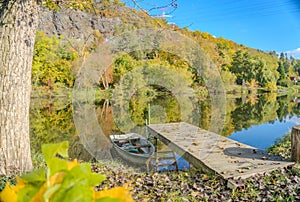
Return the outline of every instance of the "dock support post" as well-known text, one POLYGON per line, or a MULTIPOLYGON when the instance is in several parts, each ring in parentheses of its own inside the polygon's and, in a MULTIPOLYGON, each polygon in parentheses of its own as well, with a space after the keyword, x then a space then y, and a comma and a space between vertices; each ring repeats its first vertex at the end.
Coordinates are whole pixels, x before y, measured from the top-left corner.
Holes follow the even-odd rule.
POLYGON ((292 128, 291 141, 291 160, 299 163, 300 161, 300 124, 299 126, 295 126, 292 128))

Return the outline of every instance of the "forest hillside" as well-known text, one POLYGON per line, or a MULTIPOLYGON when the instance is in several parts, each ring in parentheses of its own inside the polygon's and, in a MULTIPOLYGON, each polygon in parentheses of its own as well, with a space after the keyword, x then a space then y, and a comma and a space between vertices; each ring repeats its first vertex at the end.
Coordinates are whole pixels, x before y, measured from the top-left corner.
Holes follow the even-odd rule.
MULTIPOLYGON (((299 78, 300 68, 300 61, 290 57, 283 53, 279 54, 274 51, 266 52, 248 47, 230 40, 221 37, 217 38, 210 34, 199 30, 195 31, 191 31, 187 28, 180 28, 173 24, 169 25, 165 19, 152 18, 144 11, 139 11, 127 7, 119 1, 102 1, 102 3, 94 3, 90 9, 80 10, 61 9, 57 11, 44 8, 40 8, 40 14, 39 31, 36 42, 33 69, 33 82, 35 89, 45 92, 50 92, 57 87, 64 87, 71 88, 74 82, 74 76, 81 67, 82 63, 97 46, 125 32, 146 28, 171 30, 191 39, 201 46, 206 54, 218 68, 227 92, 235 93, 240 92, 246 89, 250 92, 258 89, 264 91, 277 91, 294 85, 299 78)), ((205 95, 205 83, 197 71, 183 59, 175 55, 157 49, 144 51, 139 53, 133 52, 125 54, 114 60, 114 64, 110 66, 104 74, 100 76, 99 86, 103 89, 113 88, 114 86, 126 72, 130 71, 137 67, 142 66, 145 61, 149 64, 158 66, 163 65, 176 71, 180 74, 184 76, 193 88, 199 90, 205 95)))

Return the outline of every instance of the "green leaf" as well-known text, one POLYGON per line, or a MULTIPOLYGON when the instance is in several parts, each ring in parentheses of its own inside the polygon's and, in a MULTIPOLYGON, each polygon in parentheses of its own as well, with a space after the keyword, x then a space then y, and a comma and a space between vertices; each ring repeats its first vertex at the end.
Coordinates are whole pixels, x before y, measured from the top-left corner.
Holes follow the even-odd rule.
POLYGON ((47 188, 46 192, 44 193, 43 197, 45 201, 49 201, 50 197, 61 187, 61 184, 56 184, 52 186, 47 188))
POLYGON ((87 177, 89 181, 89 186, 96 186, 98 185, 106 179, 107 178, 103 175, 95 173, 93 173, 87 176, 87 177))
POLYGON ((67 141, 62 142, 57 144, 46 144, 42 146, 42 152, 47 163, 47 164, 52 161, 54 157, 58 154, 65 158, 69 157, 68 156, 68 147, 69 145, 67 141))
POLYGON ((41 187, 34 186, 27 184, 24 188, 18 191, 18 202, 27 202, 31 200, 39 190, 40 188, 41 187))
POLYGON ((53 197, 51 201, 54 202, 89 202, 93 201, 92 198, 92 192, 89 187, 85 186, 81 186, 75 185, 73 187, 66 189, 62 187, 59 190, 53 197))
POLYGON ((60 188, 56 193, 53 199, 57 200, 58 201, 90 201, 84 199, 90 199, 88 198, 92 197, 92 192, 90 188, 101 183, 104 179, 105 181, 105 176, 98 174, 92 173, 91 169, 91 165, 87 163, 83 163, 73 168, 69 171, 66 171, 66 174, 60 188), (82 191, 77 191, 80 190, 82 191))
POLYGON ((118 198, 105 197, 105 198, 98 199, 94 202, 120 202, 123 200, 118 198))
POLYGON ((81 178, 86 180, 87 184, 85 185, 92 187, 90 186, 94 186, 98 185, 106 179, 106 177, 105 176, 100 174, 92 173, 91 169, 91 165, 87 163, 83 163, 78 166, 74 167, 70 172, 71 175, 76 176, 78 177, 76 178, 81 178))
POLYGON ((66 173, 63 183, 63 188, 69 189, 70 188, 73 186, 83 186, 92 187, 98 185, 103 181, 105 180, 105 176, 91 172, 91 165, 87 163, 83 163, 79 165, 73 168, 73 169, 66 173))
POLYGON ((50 170, 50 176, 51 176, 56 173, 63 170, 67 170, 67 161, 62 159, 57 158, 53 158, 47 163, 50 170))
POLYGON ((27 174, 22 175, 21 178, 27 182, 32 183, 42 183, 46 181, 46 174, 44 169, 39 169, 41 170, 36 170, 31 172, 27 174))
POLYGON ((65 196, 63 201, 66 202, 91 202, 93 200, 92 197, 92 193, 89 187, 85 186, 75 186, 66 193, 66 196, 65 196))

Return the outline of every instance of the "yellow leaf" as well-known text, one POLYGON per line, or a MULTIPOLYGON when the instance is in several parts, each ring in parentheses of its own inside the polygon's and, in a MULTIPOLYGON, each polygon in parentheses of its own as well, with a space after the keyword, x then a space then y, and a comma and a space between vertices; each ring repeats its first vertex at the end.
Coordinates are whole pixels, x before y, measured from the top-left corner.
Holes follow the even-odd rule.
POLYGON ((100 199, 106 197, 122 199, 122 202, 133 202, 134 200, 132 198, 130 190, 126 187, 118 187, 107 190, 100 191, 98 192, 94 192, 94 199, 100 199))
POLYGON ((16 179, 17 177, 17 182, 16 186, 13 186, 11 187, 13 191, 14 190, 15 193, 17 193, 17 192, 25 187, 25 181, 19 177, 17 175, 16 179))
MULTIPOLYGON (((65 174, 64 172, 59 172, 50 177, 49 182, 50 182, 50 186, 54 185, 55 184, 59 184, 63 181, 65 174)), ((36 194, 31 200, 31 202, 40 202, 43 197, 44 194, 47 189, 47 182, 45 182, 40 189, 36 194)))
POLYGON ((72 168, 77 166, 78 164, 78 163, 77 159, 73 160, 75 161, 67 162, 68 170, 71 170, 72 168))
POLYGON ((64 172, 59 172, 57 173, 52 176, 51 176, 49 180, 50 180, 50 185, 58 184, 62 182, 66 173, 64 172))
POLYGON ((4 189, 0 194, 0 201, 3 202, 17 202, 17 194, 10 185, 11 184, 7 183, 4 189))

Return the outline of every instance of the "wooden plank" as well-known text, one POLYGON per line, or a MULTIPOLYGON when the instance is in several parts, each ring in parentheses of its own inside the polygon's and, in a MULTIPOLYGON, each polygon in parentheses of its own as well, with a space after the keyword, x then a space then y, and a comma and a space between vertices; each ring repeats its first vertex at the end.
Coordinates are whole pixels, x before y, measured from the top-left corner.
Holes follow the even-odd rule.
POLYGON ((160 124, 152 124, 148 126, 150 133, 159 139, 177 153, 183 157, 197 168, 199 168, 206 172, 214 173, 220 175, 225 179, 234 178, 246 178, 258 173, 264 172, 276 169, 280 167, 284 167, 295 164, 291 162, 284 161, 278 157, 274 156, 269 156, 267 152, 258 149, 238 142, 209 131, 204 130, 190 124, 183 122, 178 123, 160 124))
POLYGON ((300 126, 295 126, 292 128, 291 141, 291 160, 299 163, 300 161, 300 126))

